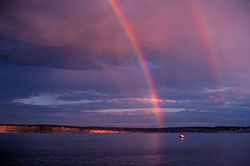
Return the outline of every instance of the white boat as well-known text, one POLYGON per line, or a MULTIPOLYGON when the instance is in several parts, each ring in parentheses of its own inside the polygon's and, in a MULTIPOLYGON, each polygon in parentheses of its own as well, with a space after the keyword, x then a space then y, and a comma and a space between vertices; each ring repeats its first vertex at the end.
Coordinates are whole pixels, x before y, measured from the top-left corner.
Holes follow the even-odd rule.
POLYGON ((179 137, 181 138, 179 139, 184 139, 185 137, 184 133, 180 133, 179 137))

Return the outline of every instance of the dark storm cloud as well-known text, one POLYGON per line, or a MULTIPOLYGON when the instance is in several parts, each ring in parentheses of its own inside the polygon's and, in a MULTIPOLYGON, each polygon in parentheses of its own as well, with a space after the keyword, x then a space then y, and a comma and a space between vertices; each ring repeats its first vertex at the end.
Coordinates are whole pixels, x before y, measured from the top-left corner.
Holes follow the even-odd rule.
MULTIPOLYGON (((146 80, 132 46, 118 18, 106 0, 35 0, 2 0, 0 6, 0 123, 58 123, 84 125, 124 126, 157 126, 157 121, 150 99, 151 95, 146 80)), ((249 81, 250 41, 249 2, 244 0, 211 1, 199 0, 181 1, 153 0, 118 0, 124 13, 134 33, 141 50, 145 54, 146 60, 159 93, 159 99, 165 119, 165 125, 169 126, 188 125, 249 125, 249 104, 250 92, 249 81)))
POLYGON ((2 60, 11 63, 22 64, 47 67, 56 68, 75 69, 79 70, 94 69, 101 69, 103 63, 110 64, 114 64, 118 63, 118 64, 122 65, 122 62, 118 61, 118 58, 112 57, 114 58, 103 58, 104 55, 90 55, 86 52, 81 51, 77 48, 72 48, 60 46, 46 46, 39 44, 31 42, 25 41, 27 42, 15 40, 1 36, 0 37, 0 60, 2 60))
MULTIPOLYGON (((83 69, 95 67, 105 64, 113 65, 118 64, 134 64, 133 52, 127 37, 115 15, 107 1, 90 1, 86 0, 66 1, 36 1, 26 0, 24 1, 3 1, 4 6, 0 18, 0 31, 7 39, 1 41, 3 45, 9 44, 12 51, 5 50, 4 54, 1 54, 2 59, 12 62, 47 66, 52 67, 83 69), (16 42, 10 44, 8 39, 12 39, 16 42), (22 51, 16 47, 23 47, 22 51)), ((231 70, 228 65, 232 66, 236 69, 245 69, 248 65, 240 59, 248 58, 247 53, 249 49, 248 45, 249 41, 248 32, 249 26, 247 5, 243 5, 247 1, 212 1, 208 2, 204 1, 175 2, 158 0, 157 2, 150 0, 145 1, 119 1, 138 38, 139 41, 149 60, 165 66, 177 66, 170 71, 178 69, 189 68, 193 71, 203 70, 209 76, 208 70, 212 70, 210 65, 216 65, 209 63, 208 49, 213 49, 216 55, 210 55, 216 57, 221 70, 231 70), (235 58, 235 53, 242 58, 235 58), (194 17, 199 14, 198 20, 194 17)))

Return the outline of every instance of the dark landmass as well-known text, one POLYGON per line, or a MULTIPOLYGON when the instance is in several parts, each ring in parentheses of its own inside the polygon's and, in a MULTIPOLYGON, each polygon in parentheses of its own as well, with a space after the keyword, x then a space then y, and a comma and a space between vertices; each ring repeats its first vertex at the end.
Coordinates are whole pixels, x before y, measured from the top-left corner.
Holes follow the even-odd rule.
POLYGON ((102 133, 177 133, 184 132, 205 133, 250 133, 250 127, 244 127, 228 126, 206 127, 179 127, 157 128, 134 128, 112 127, 90 127, 92 126, 86 127, 75 126, 59 125, 24 125, 4 124, 0 124, 0 133, 97 133, 95 134, 102 133))

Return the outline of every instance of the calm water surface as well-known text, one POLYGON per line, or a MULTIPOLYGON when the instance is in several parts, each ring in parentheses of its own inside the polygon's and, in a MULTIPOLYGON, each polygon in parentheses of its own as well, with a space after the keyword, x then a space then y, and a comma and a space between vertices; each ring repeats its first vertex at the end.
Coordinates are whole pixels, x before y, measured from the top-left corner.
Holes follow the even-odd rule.
POLYGON ((130 165, 165 165, 170 166, 175 165, 210 166, 215 165, 250 166, 250 134, 196 134, 186 133, 186 140, 180 140, 177 134, 0 134, 0 166, 10 166, 8 165, 27 166, 33 165, 40 166, 63 166, 104 165, 117 165, 121 166, 130 165))

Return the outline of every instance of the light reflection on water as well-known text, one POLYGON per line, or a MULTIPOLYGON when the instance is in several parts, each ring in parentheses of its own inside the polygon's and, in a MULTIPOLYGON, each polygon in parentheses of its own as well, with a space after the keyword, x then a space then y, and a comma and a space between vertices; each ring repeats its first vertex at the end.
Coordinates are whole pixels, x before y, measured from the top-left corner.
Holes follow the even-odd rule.
POLYGON ((0 166, 17 165, 21 166, 24 165, 47 165, 51 166, 72 165, 76 166, 87 165, 117 165, 121 166, 126 165, 182 165, 203 165, 207 166, 214 165, 250 165, 250 134, 194 134, 188 133, 186 138, 181 141, 178 134, 4 134, 0 135, 0 166))
POLYGON ((152 147, 153 147, 155 152, 153 156, 152 163, 151 165, 160 165, 161 161, 161 156, 162 158, 161 154, 160 149, 161 151, 160 147, 161 149, 161 138, 162 134, 153 134, 151 135, 152 143, 152 147))

